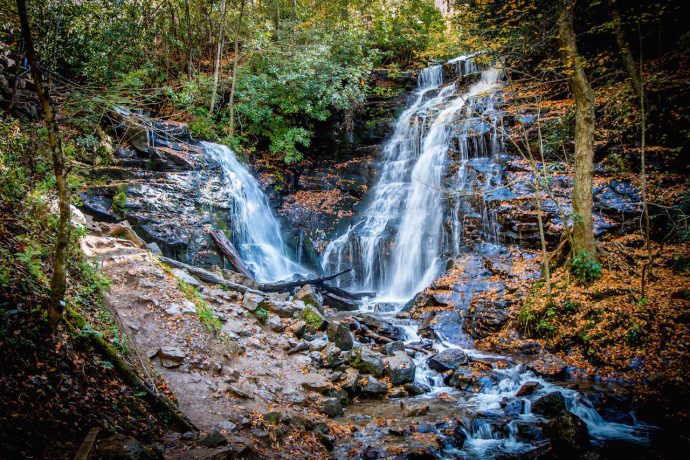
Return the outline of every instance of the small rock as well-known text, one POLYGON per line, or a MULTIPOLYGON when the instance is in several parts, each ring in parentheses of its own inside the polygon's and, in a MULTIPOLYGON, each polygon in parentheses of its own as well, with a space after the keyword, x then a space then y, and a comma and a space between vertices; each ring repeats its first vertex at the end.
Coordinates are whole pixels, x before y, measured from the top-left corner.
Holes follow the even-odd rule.
POLYGON ((176 268, 172 270, 172 274, 177 278, 182 281, 197 288, 201 287, 201 283, 197 279, 191 275, 185 270, 176 268))
POLYGON ((463 365, 465 365, 469 362, 467 354, 463 351, 459 349, 454 349, 447 349, 437 354, 430 357, 427 361, 430 368, 439 372, 444 372, 450 370, 454 370, 463 365))
POLYGON ((98 458, 109 460, 142 460, 151 458, 146 450, 139 441, 131 437, 118 434, 116 434, 98 442, 98 447, 96 453, 98 458))
POLYGON ((413 417, 426 415, 430 411, 430 406, 427 404, 414 404, 416 405, 404 406, 403 413, 405 417, 413 417))
POLYGON ((569 412, 565 412, 556 418, 552 423, 548 424, 545 430, 545 434, 550 440, 553 451, 557 458, 561 457, 566 458, 577 458, 577 454, 588 448, 590 443, 588 430, 585 423, 577 416, 569 412))
POLYGON ((534 392, 539 389, 543 387, 539 382, 533 381, 528 381, 520 387, 515 396, 518 397, 528 396, 534 393, 534 392))
POLYGON ((309 342, 309 346, 310 350, 315 351, 319 351, 319 352, 325 348, 328 344, 329 343, 327 339, 323 338, 317 338, 309 342))
POLYGON ((289 327, 289 331, 292 332, 294 336, 300 338, 304 335, 306 328, 306 324, 303 320, 299 320, 297 321, 296 321, 289 327))
POLYGON ((194 440, 196 438, 196 434, 195 433, 191 431, 186 431, 188 432, 184 432, 180 437, 181 440, 185 442, 189 442, 194 440))
POLYGON ((308 342, 304 342, 304 341, 299 343, 288 351, 289 356, 290 355, 303 351, 308 351, 310 347, 308 342))
POLYGON ((431 391, 430 387, 422 384, 414 383, 409 383, 402 386, 406 392, 412 396, 420 395, 431 391))
POLYGON ((319 402, 318 407, 319 411, 329 417, 333 418, 338 416, 342 414, 342 406, 340 400, 337 398, 326 398, 319 402))
POLYGON ((560 358, 552 354, 543 352, 538 359, 528 363, 526 367, 537 374, 549 377, 555 377, 563 373, 567 367, 565 362, 560 358))
POLYGON ((219 422, 216 426, 218 429, 228 431, 233 431, 237 428, 236 424, 230 421, 226 420, 219 422))
POLYGON ((323 376, 319 374, 315 373, 309 373, 301 376, 301 386, 307 390, 322 393, 328 389, 333 388, 331 382, 323 376))
POLYGON ((329 342, 326 346, 321 352, 321 360, 324 367, 332 368, 344 362, 341 357, 341 351, 336 345, 331 342, 329 342))
POLYGON ((228 442, 227 438, 221 433, 217 430, 213 430, 205 436, 200 440, 200 445, 210 448, 214 448, 226 445, 228 442))
POLYGON ((146 244, 146 247, 155 255, 162 255, 162 251, 158 244, 155 242, 151 242, 146 244))
POLYGON ((247 311, 254 312, 259 306, 263 302, 264 298, 258 294, 246 293, 243 298, 242 305, 247 311))
POLYGON ((393 341, 383 345, 382 350, 384 354, 388 355, 392 355, 396 352, 401 351, 405 351, 405 346, 403 341, 393 341))
POLYGON ((183 351, 176 347, 167 346, 160 348, 157 354, 160 359, 163 366, 167 368, 171 368, 178 367, 182 362, 186 356, 186 355, 183 351))
POLYGON ((356 384, 356 388, 357 392, 363 395, 368 396, 381 396, 385 395, 388 391, 388 387, 385 383, 381 382, 374 377, 370 375, 367 375, 358 377, 356 384))
POLYGON ((270 314, 266 323, 270 330, 274 332, 281 332, 285 330, 286 326, 278 315, 270 314))

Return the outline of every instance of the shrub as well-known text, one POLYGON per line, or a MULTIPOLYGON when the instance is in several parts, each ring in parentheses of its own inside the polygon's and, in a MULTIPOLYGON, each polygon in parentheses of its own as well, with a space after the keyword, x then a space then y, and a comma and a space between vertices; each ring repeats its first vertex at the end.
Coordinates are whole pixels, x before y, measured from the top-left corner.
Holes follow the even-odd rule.
POLYGON ((570 269, 570 271, 580 284, 589 284, 601 276, 602 270, 602 266, 587 252, 580 250, 574 255, 570 269))

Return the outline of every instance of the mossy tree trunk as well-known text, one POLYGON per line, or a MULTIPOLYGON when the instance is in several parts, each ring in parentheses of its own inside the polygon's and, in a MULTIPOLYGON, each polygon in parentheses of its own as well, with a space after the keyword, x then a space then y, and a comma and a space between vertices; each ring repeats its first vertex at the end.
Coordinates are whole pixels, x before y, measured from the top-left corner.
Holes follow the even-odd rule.
POLYGON ((67 173, 66 160, 63 152, 57 123, 54 116, 54 111, 48 90, 44 83, 43 74, 39 66, 34 46, 25 0, 17 0, 18 11, 26 53, 39 102, 40 102, 48 135, 48 140, 56 182, 59 216, 54 255, 54 264, 51 282, 51 292, 48 313, 50 324, 54 328, 61 317, 64 309, 64 296, 66 288, 67 261, 71 227, 70 226, 70 195, 67 180, 67 173))
POLYGON ((591 260, 596 260, 596 252, 592 218, 593 200, 593 153, 595 118, 595 97, 594 92, 588 80, 581 62, 581 58, 578 54, 573 15, 574 0, 558 0, 558 26, 560 46, 564 65, 568 74, 571 91, 575 102, 576 125, 574 138, 575 150, 575 161, 574 182, 572 196, 573 228, 572 234, 573 254, 586 253, 591 260))

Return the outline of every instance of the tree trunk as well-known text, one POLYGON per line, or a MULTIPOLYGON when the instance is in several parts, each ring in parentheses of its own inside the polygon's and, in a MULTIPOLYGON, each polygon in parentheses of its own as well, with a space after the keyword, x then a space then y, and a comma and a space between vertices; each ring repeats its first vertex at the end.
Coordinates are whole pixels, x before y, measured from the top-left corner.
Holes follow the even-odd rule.
POLYGON ((576 126, 574 139, 575 149, 575 160, 574 183, 572 195, 573 227, 573 254, 584 253, 592 260, 596 260, 596 252, 592 220, 593 196, 593 152, 595 117, 595 96, 580 61, 573 24, 574 20, 573 15, 574 0, 559 0, 558 24, 560 45, 564 64, 569 76, 571 89, 575 103, 576 126))
POLYGON ((189 0, 185 0, 185 16, 187 32, 187 73, 189 78, 191 79, 193 74, 193 67, 192 46, 191 23, 190 19, 190 15, 189 0))
POLYGON ((214 111, 217 93, 219 79, 223 44, 223 32, 226 9, 226 0, 221 0, 221 17, 219 23, 217 46, 214 69, 214 82, 210 106, 211 115, 214 111))
POLYGON ((632 55, 628 42, 625 37, 623 29, 622 20, 621 16, 615 5, 615 0, 608 0, 609 10, 612 19, 613 31, 616 41, 620 51, 621 59, 630 80, 631 86, 638 100, 640 100, 643 93, 641 80, 636 68, 635 62, 632 55))
POLYGON ((237 72, 239 61, 239 42, 241 34, 243 14, 245 5, 245 0, 241 0, 240 12, 234 42, 234 53, 233 72, 233 76, 230 93, 229 104, 229 110, 230 114, 229 121, 229 135, 230 137, 234 136, 234 99, 236 87, 237 76, 237 72))
POLYGON ((70 203, 66 163, 63 153, 57 125, 53 112, 52 102, 48 92, 43 83, 43 75, 37 64, 38 60, 35 51, 26 6, 26 0, 17 0, 17 4, 22 32, 22 37, 25 43, 27 57, 38 98, 42 108, 44 120, 48 133, 48 139, 56 182, 59 216, 55 248, 53 273, 51 281, 51 291, 48 315, 50 324, 53 330, 63 313, 64 307, 63 301, 66 288, 66 280, 68 249, 70 237, 70 203))
POLYGON ((213 239, 223 254, 229 261, 235 270, 249 279, 254 280, 254 277, 242 259, 239 253, 232 243, 227 238, 222 230, 217 231, 213 231, 210 233, 213 239))

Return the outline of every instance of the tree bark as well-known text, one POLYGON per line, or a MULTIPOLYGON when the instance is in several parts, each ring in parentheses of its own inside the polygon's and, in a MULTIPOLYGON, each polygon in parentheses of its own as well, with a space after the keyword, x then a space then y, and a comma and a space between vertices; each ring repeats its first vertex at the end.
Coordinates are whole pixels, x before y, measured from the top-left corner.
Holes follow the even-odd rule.
POLYGON ((608 0, 609 12, 612 19, 613 31, 620 53, 622 61, 629 78, 631 87, 639 101, 642 97, 643 92, 641 80, 636 68, 636 65, 623 29, 623 24, 621 16, 615 5, 615 0, 608 0))
POLYGON ((26 53, 35 87, 36 93, 42 108, 44 120, 48 133, 48 140, 56 182, 59 216, 54 255, 54 263, 51 287, 50 302, 48 308, 49 322, 53 330, 62 316, 64 309, 64 296, 66 288, 67 259, 71 228, 70 223, 70 202, 67 175, 66 161, 63 153, 57 123, 54 117, 52 102, 47 89, 43 83, 43 75, 38 65, 26 7, 26 0, 17 0, 18 13, 21 25, 22 37, 25 43, 26 53))
POLYGON ((241 34, 243 14, 245 5, 245 0, 241 0, 240 12, 234 42, 234 52, 233 73, 233 77, 231 87, 229 103, 229 110, 230 114, 229 121, 229 135, 230 137, 234 136, 234 100, 237 77, 237 72, 239 61, 239 41, 241 34))
POLYGON ((245 276, 254 281, 254 277, 242 259, 239 253, 232 243, 230 242, 222 231, 212 231, 210 234, 221 251, 230 262, 235 270, 245 276))
POLYGON ((190 0, 185 0, 185 16, 187 32, 187 73, 189 78, 191 79, 193 74, 193 63, 192 42, 190 12, 189 4, 190 0))
POLYGON ((217 46, 214 69, 214 82, 210 106, 210 114, 214 112, 217 93, 219 80, 223 43, 223 33, 226 10, 226 0, 221 0, 221 17, 219 23, 217 46))
POLYGON ((571 90, 575 103, 576 126, 574 139, 575 149, 575 160, 574 183, 572 195, 573 227, 573 254, 584 253, 592 260, 596 260, 596 252, 592 220, 593 196, 593 151, 595 120, 595 96, 583 68, 578 54, 573 22, 574 0, 558 0, 558 24, 560 45, 564 64, 569 76, 571 90))

